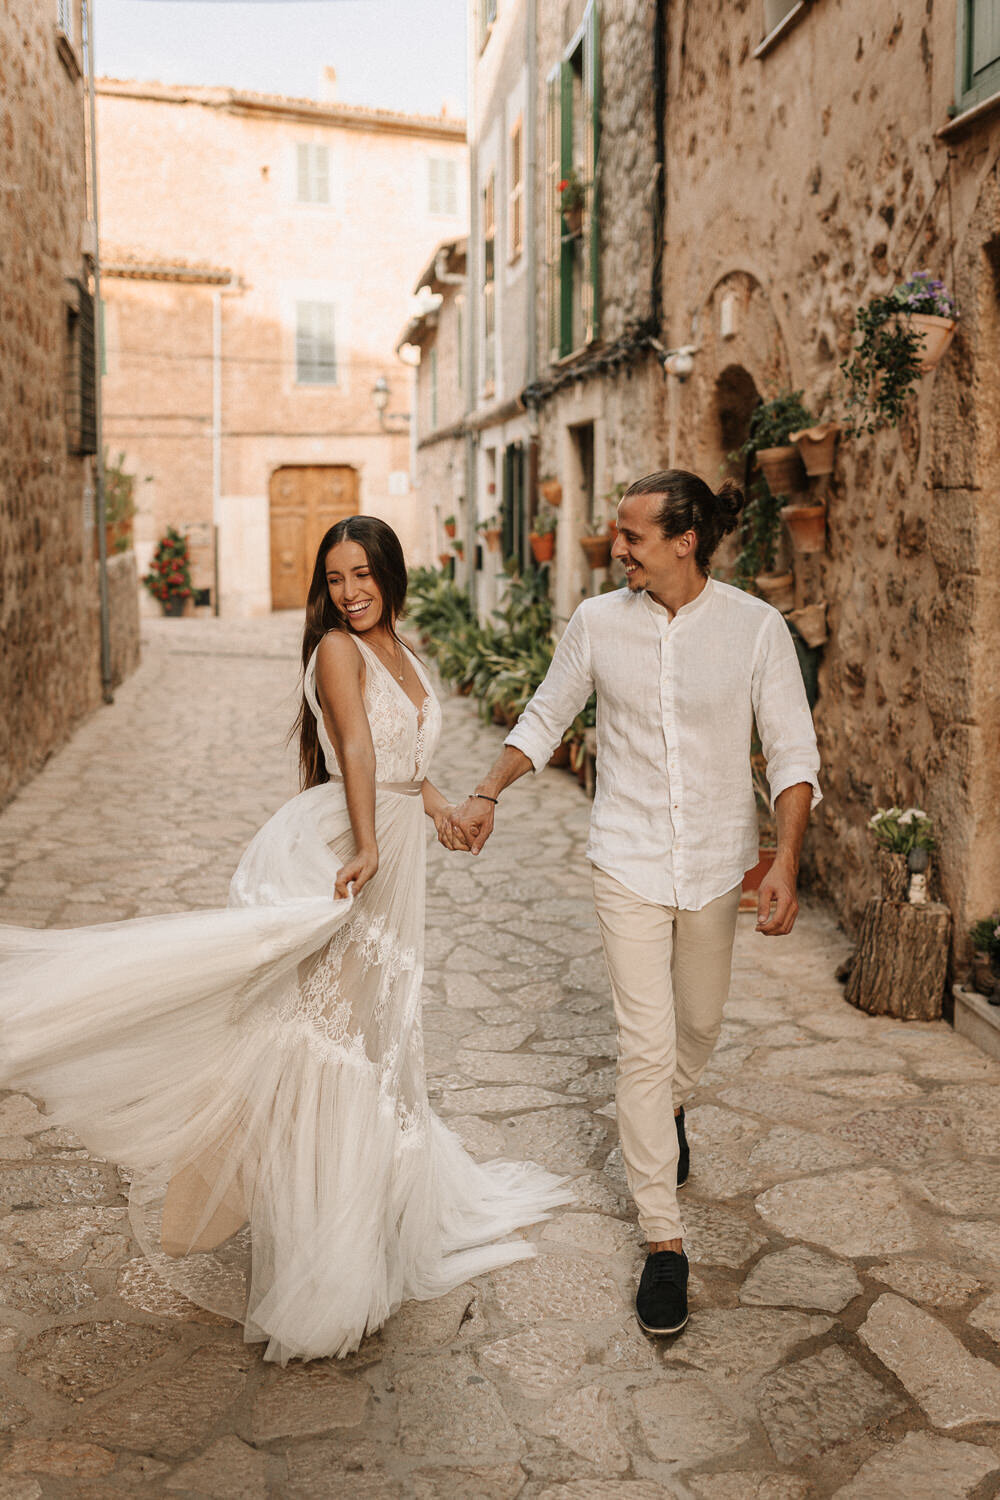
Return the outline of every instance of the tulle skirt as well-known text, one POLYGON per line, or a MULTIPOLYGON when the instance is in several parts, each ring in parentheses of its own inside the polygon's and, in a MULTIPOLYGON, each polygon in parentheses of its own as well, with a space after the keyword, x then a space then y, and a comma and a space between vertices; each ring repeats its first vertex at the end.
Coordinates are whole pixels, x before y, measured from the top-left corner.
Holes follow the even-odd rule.
POLYGON ((354 847, 343 789, 330 782, 294 797, 256 834, 232 880, 229 906, 70 930, 0 929, 0 1085, 40 1096, 56 1123, 72 1126, 90 1150, 124 1166, 131 1176, 130 1211, 135 1234, 160 1278, 196 1302, 243 1323, 247 1340, 266 1341, 265 1358, 280 1361, 349 1354, 407 1298, 434 1298, 481 1272, 535 1253, 524 1239, 495 1243, 571 1197, 564 1182, 528 1163, 475 1163, 427 1104, 420 1022, 424 908, 425 840, 421 799, 380 790, 375 803, 380 870, 356 898, 332 899, 335 874, 354 847))

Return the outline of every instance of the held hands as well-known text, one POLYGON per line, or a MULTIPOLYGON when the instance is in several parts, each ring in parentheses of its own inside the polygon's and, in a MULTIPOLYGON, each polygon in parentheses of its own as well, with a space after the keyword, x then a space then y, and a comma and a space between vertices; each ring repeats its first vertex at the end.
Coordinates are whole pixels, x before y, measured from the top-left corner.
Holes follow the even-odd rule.
POLYGON ((451 812, 453 828, 464 838, 464 844, 457 847, 465 847, 475 856, 480 852, 493 830, 495 806, 492 800, 475 796, 469 796, 451 812))
POLYGON ((469 845, 461 829, 456 826, 454 822, 455 808, 449 805, 443 805, 433 815, 433 821, 439 842, 447 849, 451 851, 468 851, 469 845))
POLYGON ((345 899, 349 893, 348 885, 353 882, 353 893, 356 897, 378 870, 379 858, 377 848, 373 848, 366 850, 359 850, 337 873, 335 884, 335 899, 345 899))
POLYGON ((774 863, 759 887, 756 931, 767 936, 787 935, 792 930, 798 911, 796 891, 796 875, 792 865, 784 863, 778 858, 774 863))

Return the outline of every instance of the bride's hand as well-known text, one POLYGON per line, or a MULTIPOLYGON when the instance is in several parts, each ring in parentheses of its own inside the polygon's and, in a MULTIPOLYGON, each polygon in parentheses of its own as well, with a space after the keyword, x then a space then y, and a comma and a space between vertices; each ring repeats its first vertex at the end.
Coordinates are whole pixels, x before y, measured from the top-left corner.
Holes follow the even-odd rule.
POLYGON ((348 884, 353 882, 355 896, 378 871, 379 858, 377 849, 373 848, 369 850, 361 850, 341 868, 336 877, 335 886, 335 897, 340 900, 348 895, 348 884))
POLYGON ((447 849, 451 851, 463 851, 468 852, 469 848, 468 842, 461 830, 453 822, 454 807, 447 805, 440 808, 434 815, 433 819, 439 842, 447 849))

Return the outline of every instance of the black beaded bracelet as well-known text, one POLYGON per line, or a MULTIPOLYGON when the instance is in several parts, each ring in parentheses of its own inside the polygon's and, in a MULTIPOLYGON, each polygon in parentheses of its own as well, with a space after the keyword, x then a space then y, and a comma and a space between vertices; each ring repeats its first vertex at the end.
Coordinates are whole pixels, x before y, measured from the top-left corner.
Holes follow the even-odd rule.
POLYGON ((486 794, 476 793, 472 793, 472 797, 490 801, 493 805, 498 805, 498 798, 491 797, 486 794))

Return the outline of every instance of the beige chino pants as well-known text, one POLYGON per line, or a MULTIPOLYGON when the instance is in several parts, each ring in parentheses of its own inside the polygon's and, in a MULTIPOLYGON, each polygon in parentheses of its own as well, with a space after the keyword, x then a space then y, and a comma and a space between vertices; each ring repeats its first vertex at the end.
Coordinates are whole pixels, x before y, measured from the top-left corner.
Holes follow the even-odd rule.
POLYGON ((738 885, 697 912, 664 906, 644 900, 603 871, 593 867, 595 906, 611 983, 618 1033, 616 1113, 629 1189, 637 1205, 639 1223, 649 1242, 682 1238, 684 1230, 677 1200, 676 1177, 678 1150, 674 1113, 697 1083, 717 1041, 728 991, 740 890, 738 885))

